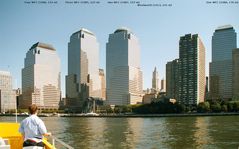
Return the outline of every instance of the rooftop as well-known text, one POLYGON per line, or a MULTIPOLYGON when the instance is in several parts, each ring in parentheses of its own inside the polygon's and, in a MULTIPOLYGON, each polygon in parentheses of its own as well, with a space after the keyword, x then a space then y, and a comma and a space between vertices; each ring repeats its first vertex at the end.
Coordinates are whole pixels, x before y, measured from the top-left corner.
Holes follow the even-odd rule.
POLYGON ((80 30, 72 34, 72 35, 75 34, 82 32, 89 34, 93 36, 95 36, 94 33, 87 29, 83 28, 80 29, 80 30))
POLYGON ((52 45, 44 43, 38 42, 34 44, 30 49, 31 51, 31 49, 35 49, 35 48, 39 47, 50 50, 56 51, 52 45))
POLYGON ((122 27, 116 30, 115 31, 114 33, 123 32, 127 32, 132 33, 130 29, 125 27, 122 27))
POLYGON ((11 75, 10 72, 6 71, 0 71, 0 75, 10 76, 11 75))
POLYGON ((222 26, 219 26, 216 30, 216 31, 220 30, 233 29, 233 26, 231 25, 226 25, 222 26))

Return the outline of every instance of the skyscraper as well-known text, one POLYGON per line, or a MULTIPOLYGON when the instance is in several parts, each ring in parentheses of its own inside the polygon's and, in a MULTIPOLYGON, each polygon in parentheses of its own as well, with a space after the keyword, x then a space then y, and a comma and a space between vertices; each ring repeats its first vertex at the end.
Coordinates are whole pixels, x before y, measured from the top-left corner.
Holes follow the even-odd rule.
POLYGON ((61 96, 60 77, 60 60, 55 49, 51 45, 43 43, 37 42, 27 51, 26 56, 24 60, 24 67, 22 70, 22 99, 19 104, 21 108, 27 108, 31 104, 36 104, 42 108, 58 108, 61 96))
POLYGON ((104 101, 106 98, 106 85, 105 74, 103 69, 99 69, 99 75, 101 83, 101 96, 104 101))
POLYGON ((161 81, 161 85, 160 92, 166 92, 166 80, 163 78, 161 81))
POLYGON ((107 98, 108 104, 113 105, 120 105, 135 104, 138 102, 142 102, 142 72, 140 69, 140 49, 137 37, 128 29, 124 28, 120 28, 113 33, 109 35, 108 43, 106 45, 106 86, 107 98))
POLYGON ((210 94, 212 99, 220 99, 218 98, 224 99, 228 99, 232 98, 232 49, 238 48, 237 47, 237 37, 236 33, 234 29, 231 25, 225 25, 227 26, 222 26, 217 28, 214 33, 212 37, 212 61, 210 64, 210 72, 209 70, 210 79, 209 77, 210 83, 210 94))
POLYGON ((179 61, 180 60, 176 59, 172 61, 171 61, 166 64, 166 96, 169 98, 178 99, 178 93, 179 89, 178 88, 179 86, 178 81, 179 77, 178 75, 179 67, 178 69, 179 65, 179 61))
POLYGON ((203 102, 205 97, 205 66, 205 50, 204 46, 202 42, 197 34, 191 35, 192 34, 187 34, 184 36, 180 37, 179 46, 179 101, 180 103, 184 103, 186 105, 194 106, 198 104, 199 102, 203 102))
POLYGON ((86 29, 82 28, 81 30, 76 32, 71 35, 70 40, 68 44, 68 74, 66 77, 66 98, 70 101, 69 106, 77 108, 79 110, 81 109, 85 100, 90 97, 97 98, 102 98, 101 83, 99 75, 99 44, 95 35, 90 31, 86 29))
POLYGON ((11 72, 4 71, 0 71, 0 112, 6 112, 10 110, 14 110, 16 107, 16 94, 13 90, 12 85, 12 77, 10 73, 11 72))
POLYGON ((159 83, 159 75, 157 70, 155 66, 154 72, 153 70, 152 81, 152 89, 156 90, 154 91, 159 91, 160 88, 159 83))
POLYGON ((232 71, 233 69, 232 73, 232 77, 233 81, 232 82, 233 96, 234 98, 239 99, 239 48, 235 49, 233 49, 232 56, 232 71))

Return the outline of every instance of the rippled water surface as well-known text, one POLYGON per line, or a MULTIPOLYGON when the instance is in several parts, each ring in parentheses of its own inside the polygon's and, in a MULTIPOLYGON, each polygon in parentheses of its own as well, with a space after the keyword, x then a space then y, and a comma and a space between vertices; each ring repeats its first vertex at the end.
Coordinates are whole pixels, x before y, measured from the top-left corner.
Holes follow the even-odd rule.
MULTIPOLYGON (((238 149, 239 145, 239 116, 210 116, 206 117, 179 117, 137 118, 93 118, 71 117, 40 117, 46 124, 48 131, 52 132, 57 137, 73 147, 77 149, 129 149, 133 148, 140 149, 189 149, 195 148, 202 149, 212 149, 216 148, 229 149, 238 149)), ((14 121, 14 117, 0 117, 0 121, 14 121)), ((21 121, 22 117, 18 119, 21 121)))

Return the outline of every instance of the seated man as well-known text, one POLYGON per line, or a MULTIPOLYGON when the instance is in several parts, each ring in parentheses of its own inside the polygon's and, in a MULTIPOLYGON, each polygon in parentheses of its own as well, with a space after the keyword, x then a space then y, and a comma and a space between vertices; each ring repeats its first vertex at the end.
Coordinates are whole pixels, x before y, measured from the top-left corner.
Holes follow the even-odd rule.
POLYGON ((36 105, 34 104, 30 106, 29 107, 30 116, 24 119, 21 123, 19 130, 24 138, 23 148, 26 149, 30 147, 33 148, 33 147, 36 148, 40 149, 44 147, 44 145, 42 141, 44 135, 45 136, 50 136, 51 134, 52 133, 47 133, 46 127, 44 123, 37 115, 38 109, 36 105))

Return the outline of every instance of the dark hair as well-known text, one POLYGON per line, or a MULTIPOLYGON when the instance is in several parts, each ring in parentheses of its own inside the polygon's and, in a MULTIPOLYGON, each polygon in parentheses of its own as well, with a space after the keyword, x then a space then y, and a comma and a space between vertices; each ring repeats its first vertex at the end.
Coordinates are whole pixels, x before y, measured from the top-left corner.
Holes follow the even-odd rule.
POLYGON ((28 109, 30 113, 31 114, 35 114, 38 109, 38 108, 36 104, 31 104, 33 105, 30 105, 28 109))

